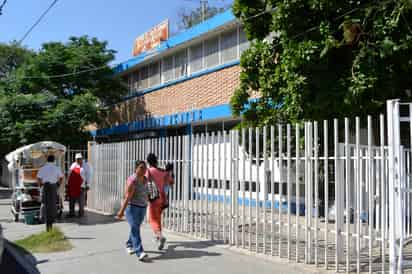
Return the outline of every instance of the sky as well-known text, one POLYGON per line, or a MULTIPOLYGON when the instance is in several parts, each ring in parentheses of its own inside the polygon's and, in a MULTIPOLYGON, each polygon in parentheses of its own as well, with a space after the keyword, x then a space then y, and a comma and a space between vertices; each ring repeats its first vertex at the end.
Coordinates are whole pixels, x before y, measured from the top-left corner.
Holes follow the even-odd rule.
MULTIPOLYGON (((66 42, 70 36, 77 36, 86 35, 108 41, 108 47, 117 51, 115 63, 121 62, 132 58, 132 49, 135 38, 163 20, 169 19, 172 30, 176 31, 177 14, 180 8, 195 8, 200 6, 199 1, 195 0, 118 0, 114 1, 102 0, 59 0, 40 23, 23 42, 24 46, 33 49, 39 49, 43 43, 53 41, 66 42)), ((53 1, 49 0, 8 0, 3 9, 3 13, 0 17, 0 42, 6 43, 15 40, 19 40, 53 1)), ((230 3, 230 0, 210 0, 209 4, 219 6, 230 3)))

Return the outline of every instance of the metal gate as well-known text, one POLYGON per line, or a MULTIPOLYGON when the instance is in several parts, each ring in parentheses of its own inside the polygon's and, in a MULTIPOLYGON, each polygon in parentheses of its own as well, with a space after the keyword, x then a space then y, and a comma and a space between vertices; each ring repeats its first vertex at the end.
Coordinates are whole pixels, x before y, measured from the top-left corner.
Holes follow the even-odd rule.
POLYGON ((412 157, 410 142, 412 134, 411 119, 412 108, 410 103, 408 117, 400 115, 401 104, 397 101, 388 101, 387 117, 382 116, 315 122, 307 122, 295 125, 283 124, 262 128, 212 132, 180 136, 144 139, 119 143, 95 144, 91 145, 89 158, 94 171, 94 182, 88 198, 88 207, 108 213, 116 213, 123 197, 126 177, 133 172, 133 165, 136 160, 144 160, 149 151, 158 154, 161 165, 173 162, 176 181, 169 197, 170 208, 164 213, 165 225, 168 229, 227 244, 256 253, 284 258, 291 262, 311 264, 338 272, 363 272, 400 273, 409 267, 402 262, 409 253, 404 252, 408 246, 406 241, 411 234, 411 181, 412 157), (408 122, 408 144, 402 144, 402 126, 403 122, 408 122))

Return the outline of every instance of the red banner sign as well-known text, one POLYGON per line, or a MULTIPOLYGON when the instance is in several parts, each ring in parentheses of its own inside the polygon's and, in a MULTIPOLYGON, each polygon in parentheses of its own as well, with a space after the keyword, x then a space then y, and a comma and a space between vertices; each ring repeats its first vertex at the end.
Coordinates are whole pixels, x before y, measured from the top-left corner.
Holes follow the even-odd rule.
POLYGON ((170 21, 166 20, 161 23, 152 28, 152 29, 136 38, 133 49, 133 56, 136 56, 143 52, 148 51, 159 45, 161 41, 166 41, 169 37, 169 22, 170 21))

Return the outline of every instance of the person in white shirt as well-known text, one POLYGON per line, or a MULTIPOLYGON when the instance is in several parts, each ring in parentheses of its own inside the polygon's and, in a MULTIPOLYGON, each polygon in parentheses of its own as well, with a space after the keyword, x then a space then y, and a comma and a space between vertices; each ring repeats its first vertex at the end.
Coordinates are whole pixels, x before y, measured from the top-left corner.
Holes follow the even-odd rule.
POLYGON ((68 217, 74 217, 75 209, 75 204, 78 203, 79 205, 79 217, 82 217, 84 214, 84 208, 86 201, 86 196, 89 189, 91 178, 91 169, 87 162, 83 162, 83 158, 81 153, 77 153, 75 156, 75 162, 71 165, 68 178, 68 189, 69 203, 70 211, 68 217))
POLYGON ((55 158, 52 154, 47 157, 47 162, 39 171, 37 175, 37 180, 41 189, 42 198, 41 213, 41 217, 43 218, 46 225, 46 229, 47 231, 51 230, 57 214, 57 190, 59 186, 63 180, 63 174, 59 167, 54 164, 55 158))

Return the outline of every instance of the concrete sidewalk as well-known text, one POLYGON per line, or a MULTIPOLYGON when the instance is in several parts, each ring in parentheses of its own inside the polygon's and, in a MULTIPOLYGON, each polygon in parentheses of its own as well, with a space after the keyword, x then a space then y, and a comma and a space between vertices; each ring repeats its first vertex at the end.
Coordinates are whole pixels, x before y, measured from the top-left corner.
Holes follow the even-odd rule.
MULTIPOLYGON (((263 274, 268 273, 318 273, 314 270, 299 264, 288 264, 284 262, 269 261, 252 255, 246 255, 235 251, 223 246, 216 246, 214 242, 194 240, 172 233, 166 233, 168 240, 165 251, 159 252, 152 240, 153 236, 148 226, 143 226, 142 235, 145 249, 149 256, 149 261, 145 263, 139 262, 136 256, 127 254, 123 245, 128 235, 128 226, 126 222, 115 221, 113 217, 101 215, 87 211, 85 218, 65 220, 58 225, 70 240, 74 247, 71 251, 59 253, 43 254, 34 254, 38 262, 38 268, 41 273, 49 274, 66 273, 126 274, 133 273, 154 273, 158 274, 189 273, 201 274, 208 273, 240 274, 255 273, 263 274)), ((4 235, 11 241, 21 238, 44 229, 43 225, 28 226, 22 223, 13 223, 9 211, 8 200, 2 199, 0 203, 0 221, 4 227, 4 235)))

